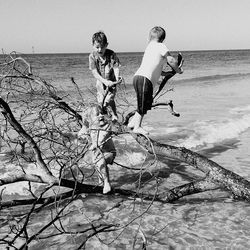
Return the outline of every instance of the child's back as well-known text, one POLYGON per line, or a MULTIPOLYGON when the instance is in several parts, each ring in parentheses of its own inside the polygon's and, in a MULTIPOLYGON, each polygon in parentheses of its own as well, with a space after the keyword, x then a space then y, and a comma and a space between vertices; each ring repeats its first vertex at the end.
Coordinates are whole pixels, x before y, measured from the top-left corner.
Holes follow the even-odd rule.
POLYGON ((135 75, 141 75, 148 78, 152 83, 154 85, 157 83, 160 77, 163 67, 163 65, 167 63, 166 56, 169 50, 168 49, 165 44, 152 40, 148 45, 144 53, 144 55, 140 66, 135 75))

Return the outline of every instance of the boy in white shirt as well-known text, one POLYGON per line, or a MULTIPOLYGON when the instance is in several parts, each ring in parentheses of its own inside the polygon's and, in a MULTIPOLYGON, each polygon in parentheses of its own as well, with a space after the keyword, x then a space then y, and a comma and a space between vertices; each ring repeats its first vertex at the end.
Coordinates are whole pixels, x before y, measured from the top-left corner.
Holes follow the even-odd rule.
POLYGON ((156 26, 150 30, 149 39, 149 43, 144 53, 143 58, 141 64, 139 68, 136 72, 133 79, 133 84, 136 92, 137 98, 137 110, 134 115, 131 119, 128 125, 129 128, 133 129, 133 132, 142 134, 146 135, 149 133, 141 127, 143 117, 151 108, 153 101, 153 91, 154 87, 158 82, 161 75, 165 76, 164 75, 165 72, 162 72, 163 67, 167 62, 176 73, 183 73, 181 67, 175 58, 171 56, 169 50, 163 42, 165 39, 165 31, 162 27, 156 26))

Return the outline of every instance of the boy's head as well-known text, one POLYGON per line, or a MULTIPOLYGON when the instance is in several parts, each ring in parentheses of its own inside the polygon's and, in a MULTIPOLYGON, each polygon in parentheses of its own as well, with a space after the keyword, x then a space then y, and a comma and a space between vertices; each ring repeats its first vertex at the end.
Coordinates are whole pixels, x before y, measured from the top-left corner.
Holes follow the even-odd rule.
POLYGON ((165 38, 166 34, 165 30, 161 27, 160 26, 156 26, 154 27, 150 30, 149 37, 149 41, 155 40, 155 41, 159 42, 163 42, 165 38))
POLYGON ((105 34, 103 33, 105 32, 100 31, 95 33, 94 33, 92 37, 92 43, 94 51, 98 53, 99 55, 103 56, 105 52, 108 45, 107 38, 105 34))

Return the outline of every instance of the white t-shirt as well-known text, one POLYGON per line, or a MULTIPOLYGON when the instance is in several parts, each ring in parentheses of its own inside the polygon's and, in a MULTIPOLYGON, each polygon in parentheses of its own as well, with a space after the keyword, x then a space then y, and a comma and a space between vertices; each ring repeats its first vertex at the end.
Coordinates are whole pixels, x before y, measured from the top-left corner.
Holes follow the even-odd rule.
POLYGON ((157 83, 160 77, 163 67, 163 66, 167 61, 166 57, 169 50, 166 46, 165 44, 157 42, 158 41, 151 41, 146 48, 141 64, 135 75, 140 75, 145 77, 149 79, 152 83, 154 85, 157 83))

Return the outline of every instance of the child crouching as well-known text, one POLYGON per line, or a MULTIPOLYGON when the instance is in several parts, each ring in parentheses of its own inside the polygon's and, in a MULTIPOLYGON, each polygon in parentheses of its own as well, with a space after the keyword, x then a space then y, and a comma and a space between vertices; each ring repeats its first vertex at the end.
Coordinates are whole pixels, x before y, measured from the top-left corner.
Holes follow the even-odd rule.
POLYGON ((97 168, 99 179, 103 184, 103 195, 111 191, 111 187, 110 182, 108 164, 112 165, 116 155, 116 150, 112 138, 111 125, 107 122, 102 114, 100 105, 94 105, 82 112, 83 124, 82 129, 78 132, 78 136, 84 139, 88 138, 91 142, 91 146, 89 148, 91 151, 93 164, 95 164, 97 168))

